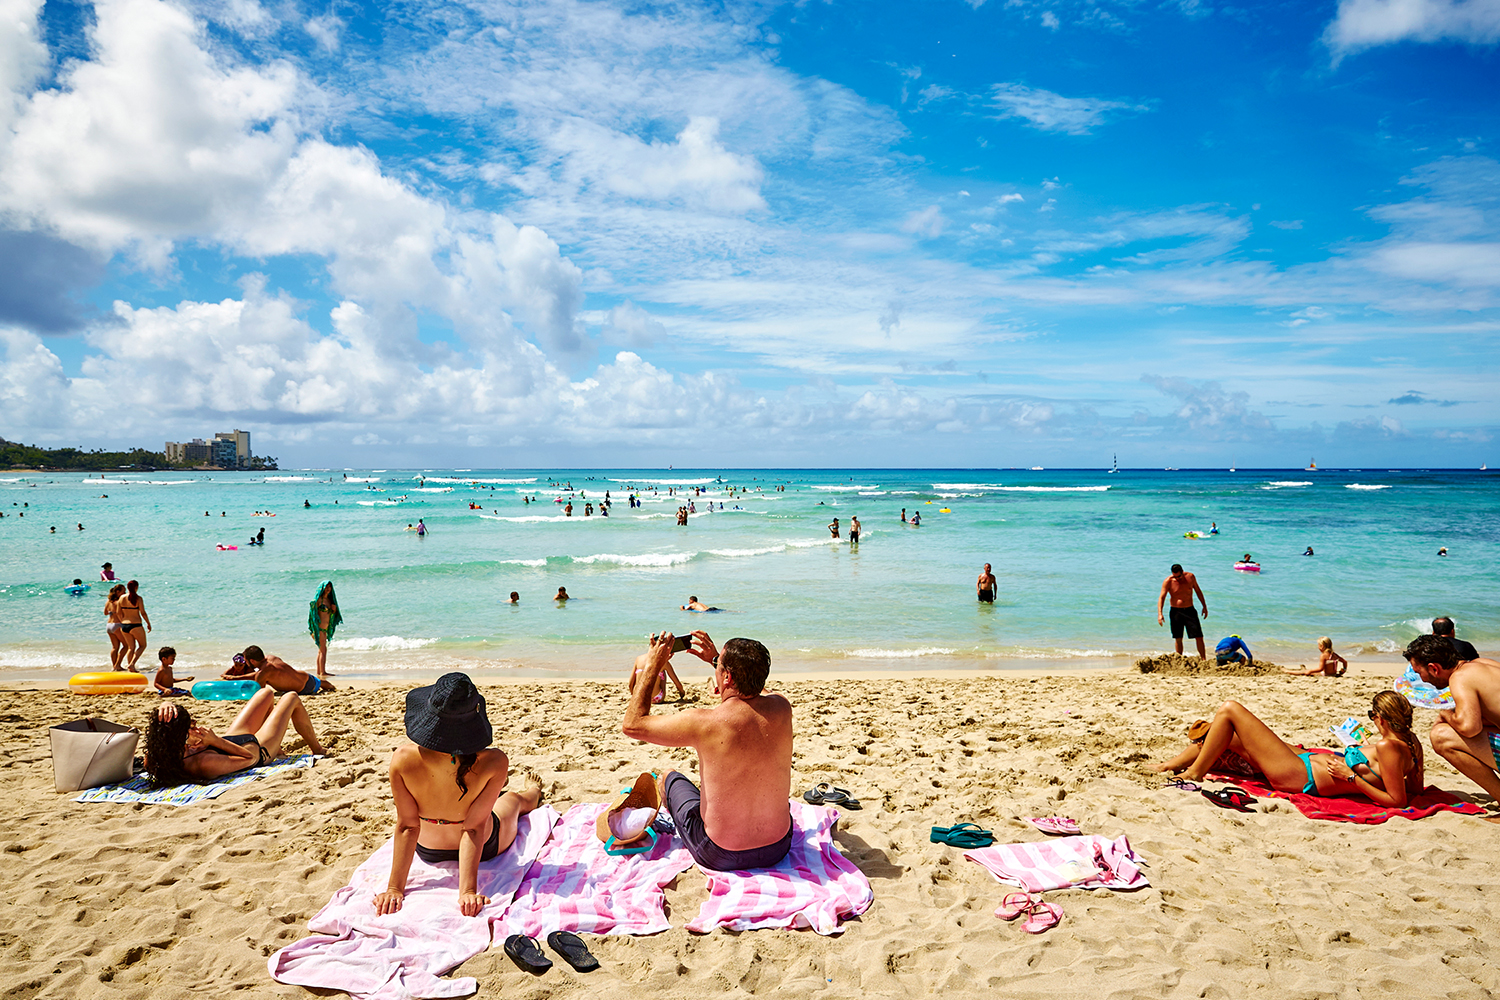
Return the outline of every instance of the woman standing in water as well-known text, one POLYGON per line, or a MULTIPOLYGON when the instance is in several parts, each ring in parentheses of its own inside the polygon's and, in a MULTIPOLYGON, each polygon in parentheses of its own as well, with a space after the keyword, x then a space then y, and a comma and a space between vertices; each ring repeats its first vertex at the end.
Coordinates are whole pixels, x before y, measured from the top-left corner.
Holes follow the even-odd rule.
POLYGON ((103 613, 107 621, 107 634, 111 643, 110 663, 113 670, 119 670, 122 660, 128 651, 129 645, 125 639, 117 604, 118 599, 126 592, 124 584, 117 584, 109 590, 103 613))
POLYGON ((543 798, 540 778, 528 771, 523 792, 503 792, 510 773, 507 754, 490 747, 493 735, 484 700, 467 675, 456 671, 442 676, 435 684, 408 692, 404 724, 410 742, 397 746, 391 759, 390 778, 397 816, 388 889, 373 898, 377 915, 400 911, 414 854, 430 864, 452 861, 458 862, 459 908, 464 916, 477 916, 490 899, 478 892, 478 866, 508 849, 516 837, 519 817, 537 807, 543 798))
POLYGON ((136 664, 147 647, 147 634, 152 627, 142 599, 138 593, 138 580, 129 580, 126 586, 127 593, 116 600, 115 604, 123 636, 129 647, 128 654, 125 658, 125 669, 133 671, 137 670, 136 664))
POLYGON ((318 653, 316 663, 316 674, 320 679, 330 676, 326 670, 326 663, 328 644, 333 637, 336 627, 343 621, 331 581, 324 581, 310 605, 308 624, 309 630, 318 647, 318 653))

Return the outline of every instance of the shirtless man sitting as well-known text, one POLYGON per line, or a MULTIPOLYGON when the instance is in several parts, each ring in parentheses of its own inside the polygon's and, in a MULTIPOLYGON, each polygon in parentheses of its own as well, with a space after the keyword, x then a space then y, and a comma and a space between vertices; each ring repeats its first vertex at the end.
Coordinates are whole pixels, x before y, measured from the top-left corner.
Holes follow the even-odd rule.
POLYGON ((321 679, 293 667, 278 657, 265 654, 259 646, 251 645, 241 655, 243 662, 238 658, 228 671, 221 675, 223 679, 254 679, 261 685, 283 692, 295 692, 304 697, 324 692, 333 693, 337 688, 326 679, 321 679))
POLYGON ((1193 606, 1193 595, 1196 593, 1203 606, 1202 616, 1206 619, 1207 613, 1206 599, 1197 582, 1194 574, 1184 571, 1180 564, 1172 564, 1171 575, 1163 581, 1158 601, 1158 625, 1163 624, 1162 605, 1170 595, 1171 628, 1177 654, 1183 654, 1183 632, 1196 641, 1199 659, 1207 659, 1201 624, 1196 610, 1193 606))
POLYGON ((1433 750, 1486 791, 1495 801, 1500 802, 1500 772, 1496 754, 1500 751, 1500 663, 1484 657, 1461 662, 1448 637, 1441 635, 1423 635, 1412 641, 1402 653, 1422 679, 1438 688, 1448 688, 1455 704, 1454 710, 1442 709, 1429 734, 1433 750))
POLYGON ((621 732, 632 738, 660 746, 694 748, 698 753, 702 792, 682 773, 670 770, 660 781, 662 799, 693 858, 705 867, 719 871, 771 867, 785 858, 791 843, 790 789, 793 738, 791 705, 783 695, 762 692, 770 664, 769 651, 756 640, 738 638, 727 641, 722 656, 706 632, 694 631, 689 651, 714 666, 714 680, 721 703, 709 709, 687 709, 668 716, 650 716, 651 695, 673 652, 673 634, 652 635, 641 682, 635 687, 626 710, 621 732))

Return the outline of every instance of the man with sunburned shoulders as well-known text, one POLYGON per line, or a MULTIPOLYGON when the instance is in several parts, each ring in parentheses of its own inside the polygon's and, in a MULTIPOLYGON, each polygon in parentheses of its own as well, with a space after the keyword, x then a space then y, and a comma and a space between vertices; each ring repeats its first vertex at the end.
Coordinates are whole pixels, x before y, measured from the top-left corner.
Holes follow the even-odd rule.
POLYGON ((1438 688, 1448 688, 1455 704, 1453 709, 1441 709, 1429 734, 1433 750, 1486 791, 1495 801, 1500 802, 1500 703, 1500 662, 1481 657, 1461 662, 1449 638, 1443 635, 1417 636, 1402 653, 1422 679, 1438 688))
POLYGON ((683 774, 672 770, 659 780, 661 796, 680 835, 695 860, 706 868, 722 871, 770 867, 783 860, 791 844, 790 790, 793 737, 791 703, 782 695, 763 691, 770 664, 769 650, 758 641, 741 638, 728 640, 721 655, 706 631, 693 632, 688 650, 713 666, 719 705, 658 716, 650 715, 651 695, 673 652, 674 636, 667 632, 651 637, 642 679, 630 696, 621 730, 626 736, 662 747, 692 747, 698 754, 701 791, 683 774))
POLYGON ((246 648, 227 672, 220 676, 224 679, 254 679, 260 684, 281 692, 295 692, 304 697, 324 692, 331 693, 337 690, 332 683, 292 667, 279 657, 265 654, 259 646, 253 645, 246 648))
POLYGON ((1208 614, 1206 599, 1193 573, 1184 571, 1180 564, 1172 564, 1171 575, 1163 581, 1158 600, 1158 625, 1163 624, 1162 605, 1170 595, 1171 629, 1177 655, 1183 653, 1183 633, 1195 640, 1199 659, 1206 659, 1206 651, 1201 624, 1197 611, 1193 605, 1193 597, 1195 593, 1202 603, 1204 619, 1208 614))

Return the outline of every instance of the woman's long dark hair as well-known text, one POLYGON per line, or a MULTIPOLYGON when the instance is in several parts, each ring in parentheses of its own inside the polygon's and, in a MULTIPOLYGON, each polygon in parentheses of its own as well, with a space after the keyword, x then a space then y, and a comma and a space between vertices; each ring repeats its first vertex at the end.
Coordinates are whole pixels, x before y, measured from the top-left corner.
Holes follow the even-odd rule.
POLYGON ((461 799, 466 796, 468 790, 464 779, 477 761, 477 753, 457 754, 458 767, 456 774, 456 782, 461 791, 461 799))
POLYGON ((132 607, 137 609, 140 605, 140 600, 138 594, 138 581, 134 580, 129 580, 127 586, 128 594, 126 595, 129 599, 132 607))
POLYGON ((163 788, 189 783, 196 783, 198 779, 189 774, 183 766, 183 757, 187 734, 192 722, 188 712, 179 706, 171 721, 162 721, 153 710, 150 714, 146 735, 145 758, 148 777, 152 788, 163 788))

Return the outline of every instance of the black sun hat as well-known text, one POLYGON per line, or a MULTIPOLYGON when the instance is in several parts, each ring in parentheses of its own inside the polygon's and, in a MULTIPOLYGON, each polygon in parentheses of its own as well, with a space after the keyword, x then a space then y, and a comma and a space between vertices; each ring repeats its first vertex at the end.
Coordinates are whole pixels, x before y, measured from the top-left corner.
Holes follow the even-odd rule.
POLYGON ((466 673, 452 672, 442 676, 435 684, 409 691, 406 698, 405 727, 408 738, 421 747, 452 754, 475 753, 489 746, 493 738, 493 731, 486 714, 485 702, 466 673))

